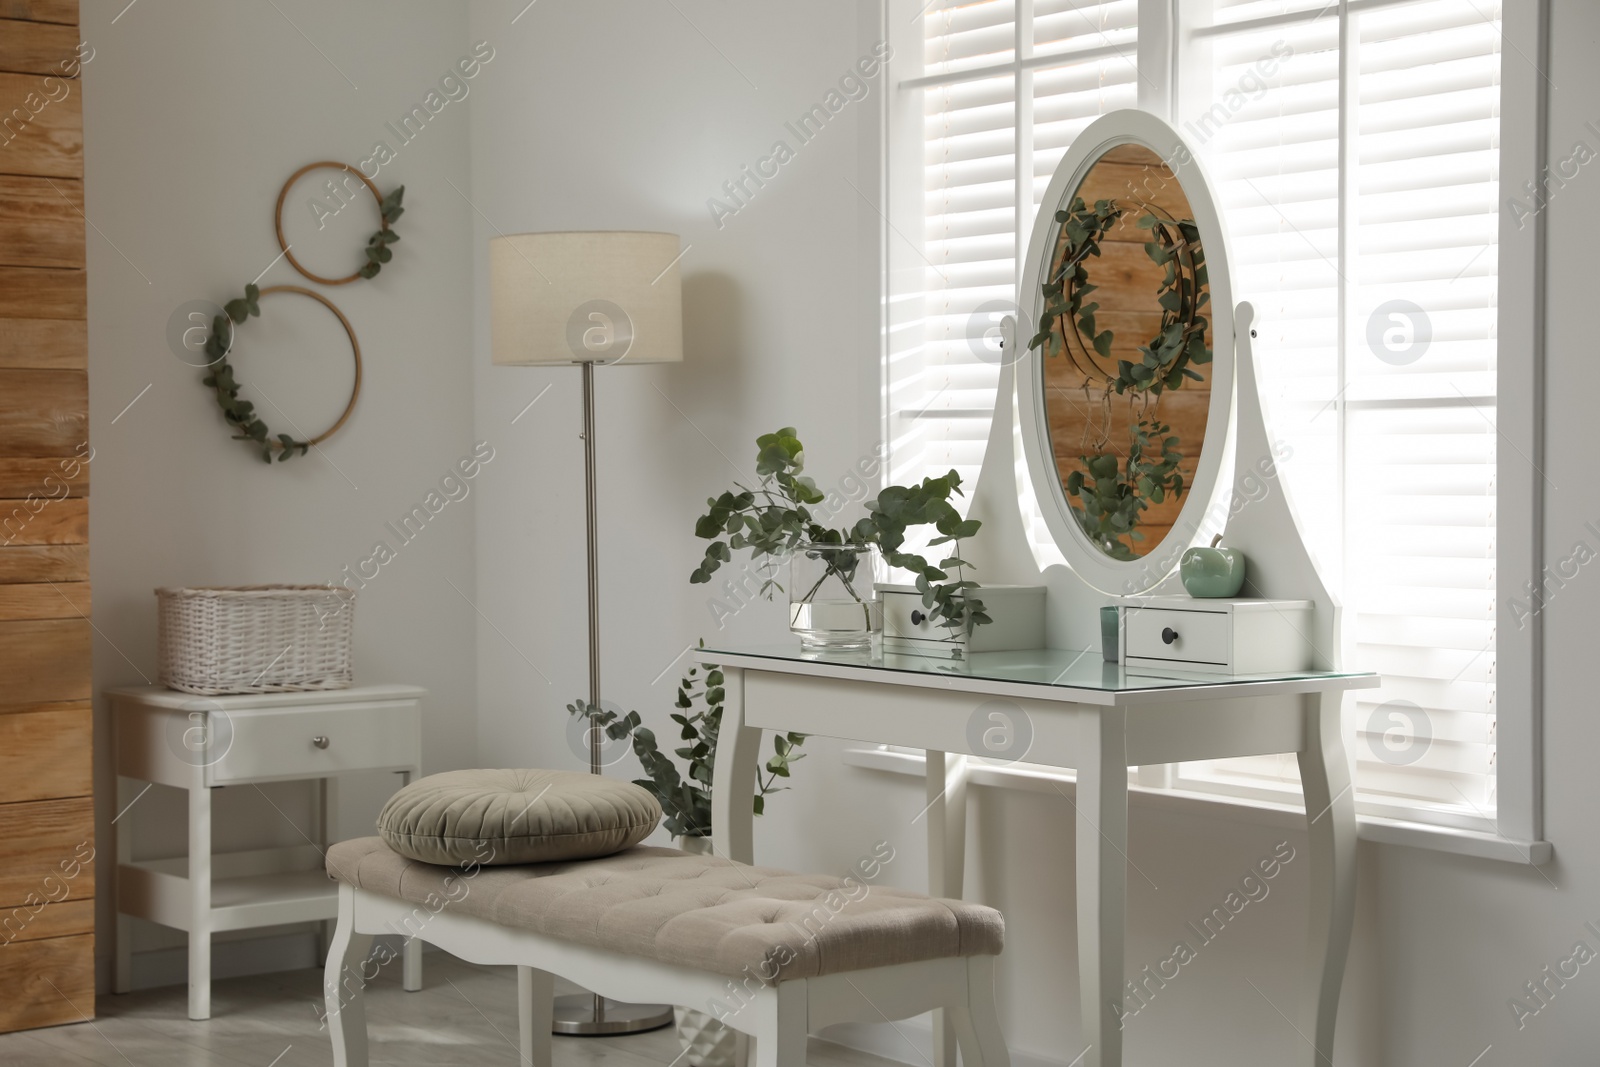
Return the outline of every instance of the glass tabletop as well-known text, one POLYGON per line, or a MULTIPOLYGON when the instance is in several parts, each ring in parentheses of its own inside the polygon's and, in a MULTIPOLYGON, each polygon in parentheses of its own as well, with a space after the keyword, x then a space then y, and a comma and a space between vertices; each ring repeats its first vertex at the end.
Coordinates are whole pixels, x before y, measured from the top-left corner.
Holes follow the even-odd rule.
POLYGON ((738 657, 794 665, 806 663, 925 675, 955 677, 1111 693, 1304 680, 1377 679, 1371 672, 1300 671, 1242 675, 1137 667, 1105 662, 1100 652, 1050 649, 974 653, 961 660, 929 657, 900 653, 805 651, 796 643, 712 646, 699 651, 703 662, 717 662, 717 657, 738 657))

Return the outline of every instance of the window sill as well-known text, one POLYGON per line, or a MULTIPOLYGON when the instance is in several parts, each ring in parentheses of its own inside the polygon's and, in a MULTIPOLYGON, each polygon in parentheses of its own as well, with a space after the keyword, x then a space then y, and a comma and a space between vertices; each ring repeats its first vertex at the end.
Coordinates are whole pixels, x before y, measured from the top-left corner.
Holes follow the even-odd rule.
MULTIPOLYGON (((1553 847, 1547 841, 1516 841, 1490 833, 1360 814, 1358 821, 1359 840, 1417 848, 1537 867, 1552 859, 1553 847)), ((1130 807, 1146 806, 1226 817, 1288 829, 1305 829, 1304 807, 1176 789, 1129 785, 1130 807)), ((978 786, 1018 789, 1054 795, 1063 788, 1075 789, 1075 772, 985 763, 969 764, 968 782, 978 786)), ((849 748, 843 761, 850 766, 920 777, 925 773, 925 758, 919 753, 895 752, 880 748, 849 748)))

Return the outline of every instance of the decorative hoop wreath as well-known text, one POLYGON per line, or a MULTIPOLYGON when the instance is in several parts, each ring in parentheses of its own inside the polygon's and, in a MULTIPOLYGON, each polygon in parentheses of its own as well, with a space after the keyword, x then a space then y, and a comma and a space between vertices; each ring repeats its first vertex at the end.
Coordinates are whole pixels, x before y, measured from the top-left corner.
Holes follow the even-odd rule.
MULTIPOLYGON (((362 385, 362 365, 359 344, 352 324, 339 308, 321 294, 299 285, 281 285, 260 289, 253 282, 245 287, 245 296, 229 300, 220 315, 215 316, 204 349, 209 359, 203 384, 211 388, 236 440, 243 440, 260 448, 263 461, 272 463, 275 455, 280 463, 327 440, 344 425, 354 410, 362 385), (330 427, 314 437, 299 439, 284 433, 273 434, 250 401, 239 399, 240 388, 229 360, 235 338, 235 327, 253 316, 260 317, 259 297, 277 293, 292 293, 308 297, 324 305, 341 322, 350 342, 356 370, 350 397, 341 415, 330 427)), ((290 265, 306 279, 331 287, 374 277, 394 256, 389 246, 400 239, 391 227, 405 211, 401 204, 405 186, 398 186, 386 196, 359 170, 335 161, 319 161, 300 168, 284 183, 276 203, 274 221, 278 243, 290 265), (365 251, 367 262, 356 272, 338 279, 322 277, 306 269, 293 255, 284 234, 282 222, 283 207, 291 187, 308 172, 326 168, 356 175, 374 197, 381 215, 381 228, 371 236, 365 251)))
POLYGON ((285 258, 304 277, 323 285, 336 286, 374 277, 394 255, 388 246, 401 240, 391 227, 405 211, 401 204, 405 186, 398 186, 385 196, 360 170, 336 161, 320 161, 306 165, 292 174, 282 188, 276 203, 274 222, 277 239, 285 258), (370 237, 365 253, 367 261, 360 269, 342 278, 326 278, 307 270, 294 256, 283 231, 283 209, 290 190, 303 175, 318 169, 332 169, 354 175, 369 191, 378 205, 381 221, 380 229, 370 237))
POLYGON ((271 464, 276 449, 279 463, 297 452, 302 455, 337 432, 351 415, 358 399, 362 382, 362 364, 358 340, 350 322, 337 306, 315 291, 297 285, 281 285, 260 289, 252 284, 247 286, 245 297, 229 301, 224 314, 215 318, 205 352, 214 358, 202 383, 211 387, 228 423, 235 429, 234 439, 251 442, 261 448, 263 461, 271 464), (341 323, 350 341, 355 370, 354 381, 349 399, 342 413, 331 426, 316 436, 303 440, 281 433, 274 435, 256 413, 251 401, 239 399, 240 388, 228 359, 232 344, 234 324, 243 322, 248 316, 260 316, 259 297, 276 293, 294 293, 308 297, 324 305, 341 323))

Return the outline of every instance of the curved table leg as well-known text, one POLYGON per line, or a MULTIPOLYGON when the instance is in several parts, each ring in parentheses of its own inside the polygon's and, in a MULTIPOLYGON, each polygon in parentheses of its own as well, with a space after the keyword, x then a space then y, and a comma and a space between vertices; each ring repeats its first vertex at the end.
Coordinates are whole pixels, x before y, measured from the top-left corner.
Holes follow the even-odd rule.
POLYGON ((736 668, 723 668, 725 697, 713 772, 712 833, 717 855, 742 863, 753 863, 753 798, 761 737, 761 729, 745 726, 743 670, 736 668))
POLYGON ((1332 1064, 1337 1008, 1353 927, 1355 900, 1356 821, 1350 765, 1343 744, 1341 728, 1342 693, 1305 695, 1306 747, 1298 755, 1307 812, 1310 843, 1310 921, 1306 993, 1307 1031, 1316 1043, 1310 1062, 1319 1067, 1332 1064))

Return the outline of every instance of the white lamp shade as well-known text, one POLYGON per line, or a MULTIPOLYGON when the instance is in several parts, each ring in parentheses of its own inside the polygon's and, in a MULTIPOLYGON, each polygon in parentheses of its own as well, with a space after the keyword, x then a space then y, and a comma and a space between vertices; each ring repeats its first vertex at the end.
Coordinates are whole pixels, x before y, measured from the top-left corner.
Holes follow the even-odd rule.
POLYGON ((680 362, 682 358, 682 317, 678 235, 665 233, 618 231, 587 231, 516 234, 497 237, 490 241, 492 357, 495 365, 680 362))

